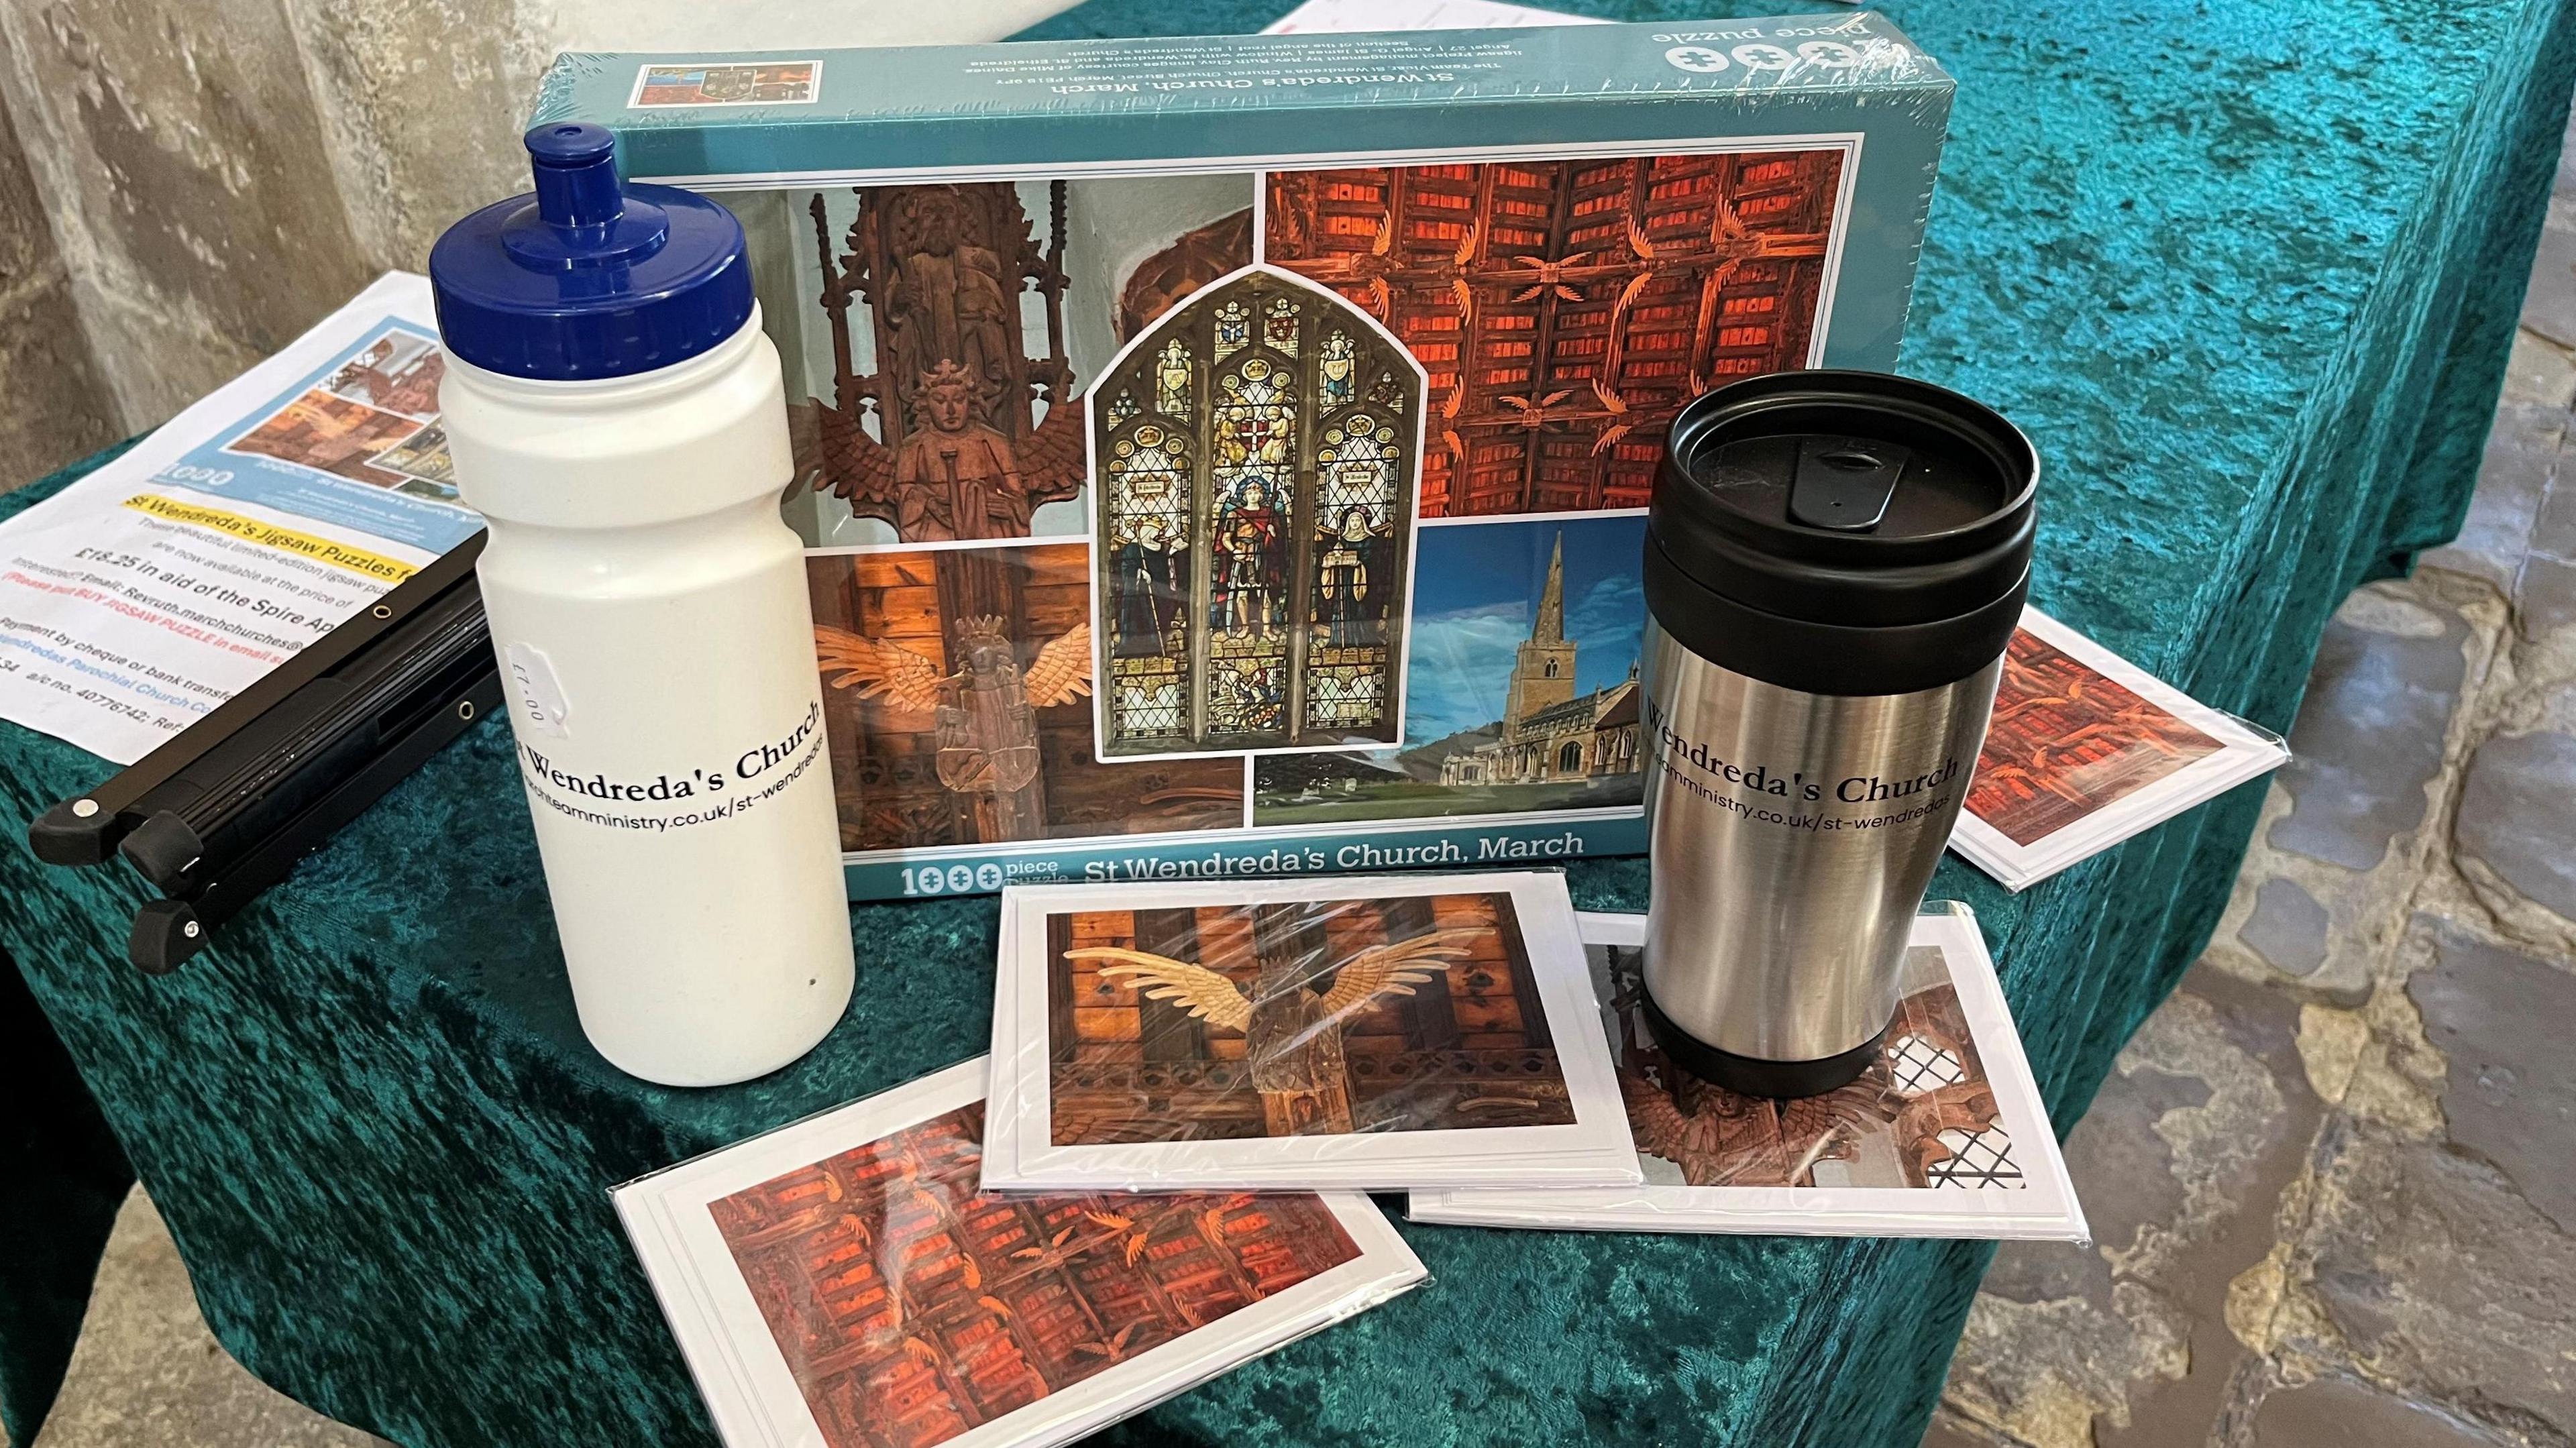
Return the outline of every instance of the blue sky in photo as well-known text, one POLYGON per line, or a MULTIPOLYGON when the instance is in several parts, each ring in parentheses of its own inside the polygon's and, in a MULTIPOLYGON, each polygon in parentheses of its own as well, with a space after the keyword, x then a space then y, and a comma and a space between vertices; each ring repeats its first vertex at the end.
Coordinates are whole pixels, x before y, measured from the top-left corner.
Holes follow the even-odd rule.
POLYGON ((1566 633, 1577 642, 1577 693, 1621 682, 1638 657, 1643 613, 1640 566, 1646 518, 1630 515, 1495 521, 1421 527, 1414 590, 1406 737, 1411 746, 1496 722, 1501 715, 1518 644, 1528 638, 1554 542, 1561 529, 1564 543, 1566 633))

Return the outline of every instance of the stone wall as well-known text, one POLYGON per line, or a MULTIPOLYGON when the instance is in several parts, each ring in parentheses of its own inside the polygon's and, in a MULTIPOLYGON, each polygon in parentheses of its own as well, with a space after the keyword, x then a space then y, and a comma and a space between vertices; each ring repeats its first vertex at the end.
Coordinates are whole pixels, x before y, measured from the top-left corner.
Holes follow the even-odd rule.
POLYGON ((1065 0, 958 0, 932 7, 895 0, 774 0, 738 7, 665 0, 0 0, 0 400, 0 488, 12 487, 115 438, 150 427, 283 344, 385 269, 419 269, 438 231, 470 207, 525 187, 516 137, 537 77, 559 49, 740 49, 996 39, 1064 7, 1065 0))
POLYGON ((122 430, 94 368, 73 298, 72 286, 47 223, 43 202, 21 151, 9 109, 0 104, 0 489, 26 481, 114 439, 122 430))

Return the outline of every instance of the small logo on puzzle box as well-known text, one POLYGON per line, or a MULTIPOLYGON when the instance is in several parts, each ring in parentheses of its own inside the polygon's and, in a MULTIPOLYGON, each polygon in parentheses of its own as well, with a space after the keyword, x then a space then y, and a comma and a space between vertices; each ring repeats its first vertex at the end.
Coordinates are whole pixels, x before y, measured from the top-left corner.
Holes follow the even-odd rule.
POLYGON ((820 61, 772 61, 768 62, 648 64, 641 67, 629 107, 636 108, 809 104, 817 98, 820 61))
POLYGON ((1664 57, 1670 65, 1687 72, 1709 74, 1725 70, 1729 64, 1728 57, 1722 52, 1709 47, 1693 45, 1679 45, 1666 50, 1664 57))

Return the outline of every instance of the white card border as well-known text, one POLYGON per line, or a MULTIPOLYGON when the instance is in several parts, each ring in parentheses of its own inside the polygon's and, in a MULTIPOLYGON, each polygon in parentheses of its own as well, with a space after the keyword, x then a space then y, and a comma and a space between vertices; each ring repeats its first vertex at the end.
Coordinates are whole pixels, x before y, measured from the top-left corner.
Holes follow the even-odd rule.
MULTIPOLYGON (((709 1202, 984 1099, 988 1063, 981 1057, 618 1187, 612 1195, 712 1417, 729 1448, 827 1448, 826 1440, 714 1223, 709 1202)), ((945 1441, 943 1448, 1062 1444, 1145 1409, 1296 1339, 1372 1307, 1427 1279, 1428 1273, 1391 1224, 1364 1195, 1316 1193, 1361 1252, 1356 1258, 1024 1407, 945 1441)))
MULTIPOLYGON (((1909 944, 1940 947, 2004 1122, 2017 1146, 2027 1145, 2024 1188, 1944 1189, 1913 1188, 1707 1187, 1652 1185, 1634 1189, 1460 1190, 1412 1193, 1406 1214, 1410 1221, 1458 1225, 1636 1232, 1983 1238, 2089 1241, 2089 1229, 1973 912, 1964 905, 1945 903, 1916 918, 1909 944)), ((1646 916, 1588 912, 1581 917, 1587 944, 1643 945, 1646 916)))
POLYGON ((1004 955, 997 985, 991 1093, 987 1108, 985 1182, 993 1190, 1165 1191, 1191 1189, 1386 1189, 1474 1183, 1550 1181, 1569 1186, 1639 1182, 1633 1146, 1589 976, 1547 962, 1585 959, 1562 873, 1522 872, 1008 887, 1001 903, 1015 948, 1004 955), (1509 893, 1576 1118, 1567 1125, 1422 1130, 1337 1136, 1056 1147, 1050 1144, 1045 937, 1047 915, 1086 909, 1127 910, 1392 898, 1459 893, 1509 893))

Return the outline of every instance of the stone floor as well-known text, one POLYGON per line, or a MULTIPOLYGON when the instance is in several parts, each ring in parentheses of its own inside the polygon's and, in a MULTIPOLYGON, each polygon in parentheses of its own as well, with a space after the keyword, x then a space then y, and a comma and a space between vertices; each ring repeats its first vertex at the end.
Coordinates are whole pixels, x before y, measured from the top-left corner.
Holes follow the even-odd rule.
POLYGON ((2576 144, 2567 151, 2471 518, 2456 545, 2428 556, 2413 578, 2362 589, 2337 614, 2226 917, 2207 953, 2134 1041, 2067 1147, 2099 1243, 2091 1252, 2008 1245, 1985 1280, 1926 1448, 2569 1448, 2576 1443, 2576 1006, 2576 443, 2576 144))
POLYGON ((385 1448, 381 1440, 323 1418, 252 1378, 214 1339, 197 1310, 186 1271, 156 1209, 139 1188, 127 1200, 112 1235, 62 1394, 37 1435, 34 1448, 385 1448))
MULTIPOLYGON (((2576 439, 2576 147, 2569 148, 2473 512, 2459 543, 2428 557, 2414 578, 2363 589, 2337 615, 2232 905, 2208 953, 2128 1049, 2068 1148, 2100 1245, 2007 1247, 1986 1279, 1927 1448, 2576 1448, 2576 1052, 2576 848, 2576 439)), ((207 1334, 160 1218, 138 1191, 119 1220, 63 1397, 33 1448, 364 1448, 379 1441, 320 1419, 251 1379, 207 1334)))

